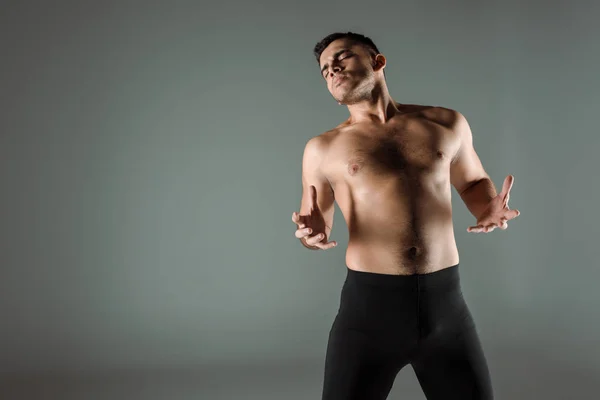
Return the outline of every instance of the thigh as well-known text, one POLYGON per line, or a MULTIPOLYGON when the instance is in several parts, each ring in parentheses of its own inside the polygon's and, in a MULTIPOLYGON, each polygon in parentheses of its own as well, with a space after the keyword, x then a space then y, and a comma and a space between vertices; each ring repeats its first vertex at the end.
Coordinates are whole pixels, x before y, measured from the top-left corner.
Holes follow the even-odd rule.
POLYGON ((341 328, 334 323, 330 334, 326 353, 322 400, 385 400, 391 390, 397 374, 403 365, 396 360, 378 353, 372 339, 365 333, 355 330, 341 328))
POLYGON ((471 324, 463 327, 460 331, 449 332, 445 337, 433 338, 414 359, 411 363, 425 395, 428 400, 489 400, 493 399, 491 381, 487 364, 475 326, 471 324))

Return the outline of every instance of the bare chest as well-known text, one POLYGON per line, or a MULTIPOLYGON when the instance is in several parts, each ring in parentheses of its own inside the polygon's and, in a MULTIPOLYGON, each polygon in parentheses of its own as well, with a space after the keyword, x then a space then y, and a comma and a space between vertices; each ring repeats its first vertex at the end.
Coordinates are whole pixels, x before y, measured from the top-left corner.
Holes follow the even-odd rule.
POLYGON ((403 126, 394 126, 378 131, 371 129, 354 129, 339 133, 332 141, 325 161, 322 166, 323 171, 333 185, 341 181, 398 177, 415 177, 436 174, 448 174, 450 161, 458 149, 458 141, 455 134, 450 130, 439 125, 427 122, 419 122, 403 126))

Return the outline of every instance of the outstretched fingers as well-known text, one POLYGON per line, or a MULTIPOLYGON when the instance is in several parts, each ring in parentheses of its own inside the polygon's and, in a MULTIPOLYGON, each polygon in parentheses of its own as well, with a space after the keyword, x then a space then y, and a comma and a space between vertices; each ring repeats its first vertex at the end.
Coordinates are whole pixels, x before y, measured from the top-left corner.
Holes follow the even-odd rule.
POLYGON ((503 183, 503 185, 501 193, 502 193, 504 197, 507 197, 509 194, 512 187, 514 183, 514 176, 512 175, 508 175, 505 179, 503 183))
POLYGON ((315 245, 316 246, 323 250, 331 249, 332 248, 338 245, 336 241, 330 241, 332 242, 324 243, 320 243, 320 242, 315 245))
POLYGON ((507 211, 506 210, 505 217, 508 219, 506 220, 511 220, 515 218, 520 215, 520 211, 519 211, 516 209, 511 209, 507 211))
POLYGON ((298 225, 299 230, 300 229, 305 227, 305 223, 303 222, 302 222, 300 214, 296 212, 293 212, 292 219, 293 222, 298 225))
POLYGON ((494 223, 487 225, 479 225, 468 227, 467 232, 477 233, 483 232, 487 233, 493 231, 496 227, 497 229, 498 225, 494 223))
POLYGON ((296 238, 298 238, 300 239, 309 235, 312 233, 312 229, 310 228, 300 228, 296 230, 295 234, 296 238))

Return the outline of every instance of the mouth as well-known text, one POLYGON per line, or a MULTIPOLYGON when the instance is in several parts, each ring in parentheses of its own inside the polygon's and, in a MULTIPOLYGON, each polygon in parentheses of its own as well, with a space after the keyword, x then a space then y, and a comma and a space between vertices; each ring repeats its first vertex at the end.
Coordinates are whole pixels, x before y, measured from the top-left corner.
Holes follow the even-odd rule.
POLYGON ((347 79, 348 78, 344 76, 340 76, 334 80, 334 87, 336 87, 340 85, 343 81, 347 79))

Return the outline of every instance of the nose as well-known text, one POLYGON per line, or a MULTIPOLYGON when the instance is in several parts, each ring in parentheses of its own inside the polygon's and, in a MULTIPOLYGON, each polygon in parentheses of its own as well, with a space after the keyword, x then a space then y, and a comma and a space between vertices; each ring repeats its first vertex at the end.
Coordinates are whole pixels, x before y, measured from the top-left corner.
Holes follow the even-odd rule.
POLYGON ((335 77, 337 76, 333 74, 336 74, 342 71, 342 69, 340 66, 336 65, 332 65, 330 68, 330 74, 333 79, 337 78, 335 77))

